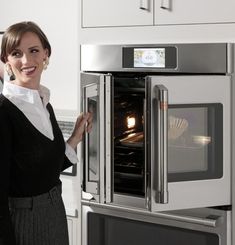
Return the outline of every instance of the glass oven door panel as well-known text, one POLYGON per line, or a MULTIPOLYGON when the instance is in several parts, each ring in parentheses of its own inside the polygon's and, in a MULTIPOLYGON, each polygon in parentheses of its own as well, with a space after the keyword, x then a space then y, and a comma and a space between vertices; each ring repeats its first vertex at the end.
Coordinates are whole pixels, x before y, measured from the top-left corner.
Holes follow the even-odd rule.
MULTIPOLYGON (((97 96, 92 96, 94 97, 89 97, 87 101, 88 107, 88 111, 93 114, 92 130, 88 135, 88 155, 88 181, 94 182, 98 182, 99 180, 99 134, 98 127, 99 129, 98 121, 99 107, 98 109, 99 101, 99 97, 97 96)), ((97 89, 98 88, 94 88, 94 93, 97 89)))
POLYGON ((199 76, 152 76, 146 78, 147 86, 147 110, 149 113, 147 118, 148 138, 150 142, 148 150, 151 167, 151 209, 155 211, 181 209, 222 205, 231 205, 231 199, 230 173, 231 165, 231 135, 230 131, 231 123, 231 98, 230 94, 231 88, 231 76, 199 76), (160 142, 158 136, 159 110, 156 106, 157 99, 156 94, 163 86, 168 94, 167 106, 158 107, 167 111, 164 118, 167 123, 167 132, 160 142), (165 146, 165 159, 166 164, 161 164, 161 157, 159 158, 159 151, 161 144, 165 146), (158 197, 164 193, 165 202, 159 201, 158 197), (158 174, 167 172, 166 176, 158 174))
POLYGON ((187 210, 186 214, 166 213, 166 217, 160 214, 158 216, 142 214, 131 211, 119 211, 114 209, 94 207, 82 206, 82 225, 83 229, 82 234, 82 245, 128 245, 132 244, 139 245, 156 245, 154 244, 163 245, 175 244, 186 245, 190 244, 195 245, 225 245, 230 244, 230 236, 231 234, 226 231, 228 229, 230 220, 230 211, 224 211, 207 209, 197 210, 187 210), (207 220, 210 222, 215 220, 216 226, 205 225, 207 220), (188 222, 179 219, 184 218, 188 219, 188 222))
POLYGON ((221 178, 223 175, 223 150, 221 146, 223 145, 223 105, 220 103, 213 103, 209 104, 205 104, 169 105, 168 114, 168 182, 179 181, 185 181, 205 179, 212 179, 221 178))
POLYGON ((137 245, 156 245, 157 240, 159 245, 177 244, 184 245, 199 245, 219 245, 219 239, 218 235, 214 234, 196 231, 191 231, 174 227, 158 225, 145 222, 129 220, 127 219, 109 216, 104 216, 97 214, 90 213, 88 216, 88 222, 89 224, 88 228, 91 232, 88 237, 88 245, 121 245, 119 244, 126 245, 134 244, 137 245), (97 221, 99 224, 99 229, 94 231, 94 226, 97 225, 97 221))
POLYGON ((93 127, 90 133, 85 135, 85 166, 86 172, 85 170, 86 178, 85 176, 86 184, 86 191, 94 194, 98 194, 99 183, 100 179, 100 148, 99 144, 100 134, 100 123, 97 117, 100 113, 99 102, 100 99, 98 93, 98 85, 96 84, 84 87, 84 95, 86 99, 84 105, 84 111, 92 113, 93 117, 93 127))
MULTIPOLYGON (((83 145, 83 153, 82 157, 84 162, 83 171, 83 191, 92 194, 95 200, 99 202, 105 202, 105 180, 106 170, 111 168, 106 167, 106 162, 108 158, 104 156, 107 151, 105 151, 105 135, 110 129, 110 122, 106 123, 106 119, 105 114, 107 113, 105 107, 105 95, 107 94, 107 90, 105 90, 105 83, 110 81, 110 76, 102 74, 91 74, 81 73, 81 80, 83 95, 83 106, 82 111, 92 113, 93 118, 92 125, 92 129, 90 133, 86 133, 84 138, 83 145)), ((110 179, 110 172, 109 175, 106 179, 110 179)), ((110 93, 106 96, 110 97, 110 93)), ((106 144, 110 144, 107 141, 106 144)))

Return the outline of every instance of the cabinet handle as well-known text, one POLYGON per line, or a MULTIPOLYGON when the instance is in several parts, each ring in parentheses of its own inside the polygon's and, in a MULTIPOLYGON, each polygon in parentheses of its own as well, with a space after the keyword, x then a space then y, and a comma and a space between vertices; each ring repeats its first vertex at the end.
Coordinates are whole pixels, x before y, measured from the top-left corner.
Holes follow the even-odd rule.
POLYGON ((161 0, 161 8, 166 10, 170 10, 170 0, 161 0))
POLYGON ((139 8, 143 10, 149 11, 150 10, 149 5, 149 0, 140 0, 140 7, 139 8))

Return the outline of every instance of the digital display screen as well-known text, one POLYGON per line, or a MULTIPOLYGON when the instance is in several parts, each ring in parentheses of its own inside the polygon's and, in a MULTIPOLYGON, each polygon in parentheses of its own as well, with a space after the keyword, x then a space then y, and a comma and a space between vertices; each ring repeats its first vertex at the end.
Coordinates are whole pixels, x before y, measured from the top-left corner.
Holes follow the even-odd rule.
POLYGON ((165 48, 134 48, 134 67, 138 67, 161 68, 165 68, 165 48))

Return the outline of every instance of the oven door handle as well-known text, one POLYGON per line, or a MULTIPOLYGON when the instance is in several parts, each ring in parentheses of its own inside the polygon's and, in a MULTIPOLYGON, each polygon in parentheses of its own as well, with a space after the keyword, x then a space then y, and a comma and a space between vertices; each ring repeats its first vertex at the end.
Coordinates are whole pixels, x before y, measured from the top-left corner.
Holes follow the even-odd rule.
POLYGON ((167 178, 168 164, 168 91, 166 87, 162 85, 156 85, 154 89, 155 89, 156 100, 157 104, 157 176, 158 174, 157 183, 156 202, 159 203, 164 204, 168 203, 168 182, 167 178))
POLYGON ((96 207, 106 210, 115 211, 125 212, 131 215, 139 216, 144 215, 144 217, 155 218, 165 219, 169 221, 169 222, 174 221, 182 222, 186 223, 191 224, 201 225, 209 227, 216 228, 221 226, 221 224, 226 223, 225 218, 225 216, 220 214, 212 214, 208 213, 208 215, 204 216, 197 216, 197 214, 186 214, 163 212, 150 212, 142 209, 138 209, 129 207, 120 206, 109 204, 105 204, 97 203, 85 200, 82 200, 82 204, 84 205, 96 207))

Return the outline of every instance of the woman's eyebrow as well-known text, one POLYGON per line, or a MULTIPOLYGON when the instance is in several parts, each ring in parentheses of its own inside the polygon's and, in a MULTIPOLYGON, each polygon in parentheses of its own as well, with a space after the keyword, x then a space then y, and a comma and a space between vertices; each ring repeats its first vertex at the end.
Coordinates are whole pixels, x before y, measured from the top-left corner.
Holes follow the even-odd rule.
POLYGON ((36 45, 36 46, 29 47, 29 49, 38 48, 40 47, 36 45))

